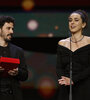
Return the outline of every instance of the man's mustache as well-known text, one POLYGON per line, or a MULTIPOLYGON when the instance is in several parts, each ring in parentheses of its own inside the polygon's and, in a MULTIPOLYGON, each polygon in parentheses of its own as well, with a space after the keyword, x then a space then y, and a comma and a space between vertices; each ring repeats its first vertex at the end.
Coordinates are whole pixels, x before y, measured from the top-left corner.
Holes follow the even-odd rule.
POLYGON ((6 36, 10 36, 13 37, 13 34, 9 34, 6 36))

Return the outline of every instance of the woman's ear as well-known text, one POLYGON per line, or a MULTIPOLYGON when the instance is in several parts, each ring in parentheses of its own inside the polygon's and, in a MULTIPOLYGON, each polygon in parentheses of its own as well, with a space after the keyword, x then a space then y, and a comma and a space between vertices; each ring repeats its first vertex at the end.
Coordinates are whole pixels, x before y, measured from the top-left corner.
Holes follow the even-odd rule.
POLYGON ((0 37, 1 35, 1 27, 0 29, 0 37))
POLYGON ((82 28, 85 28, 86 27, 86 23, 83 23, 82 28))

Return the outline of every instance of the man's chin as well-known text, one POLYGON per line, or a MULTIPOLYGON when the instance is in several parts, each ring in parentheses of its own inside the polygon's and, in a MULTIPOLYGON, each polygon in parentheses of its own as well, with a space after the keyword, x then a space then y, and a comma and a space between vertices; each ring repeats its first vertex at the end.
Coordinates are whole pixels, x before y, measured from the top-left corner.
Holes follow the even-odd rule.
POLYGON ((7 39, 4 41, 9 42, 11 41, 11 39, 7 39))

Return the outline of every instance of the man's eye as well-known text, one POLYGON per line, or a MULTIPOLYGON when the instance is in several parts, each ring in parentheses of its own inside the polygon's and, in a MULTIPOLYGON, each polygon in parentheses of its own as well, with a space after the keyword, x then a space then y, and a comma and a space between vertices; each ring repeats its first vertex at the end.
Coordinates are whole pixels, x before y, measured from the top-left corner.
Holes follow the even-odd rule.
POLYGON ((10 30, 10 27, 7 27, 8 30, 10 30))
POLYGON ((14 28, 11 29, 14 30, 14 28))

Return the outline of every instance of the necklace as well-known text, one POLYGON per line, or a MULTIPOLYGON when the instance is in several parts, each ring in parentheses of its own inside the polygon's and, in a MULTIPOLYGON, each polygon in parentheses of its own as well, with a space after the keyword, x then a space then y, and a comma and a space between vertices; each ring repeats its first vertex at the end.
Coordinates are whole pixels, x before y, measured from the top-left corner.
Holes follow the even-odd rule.
POLYGON ((81 41, 84 37, 84 34, 81 39, 77 41, 72 41, 72 39, 70 39, 71 42, 76 43, 81 41))

